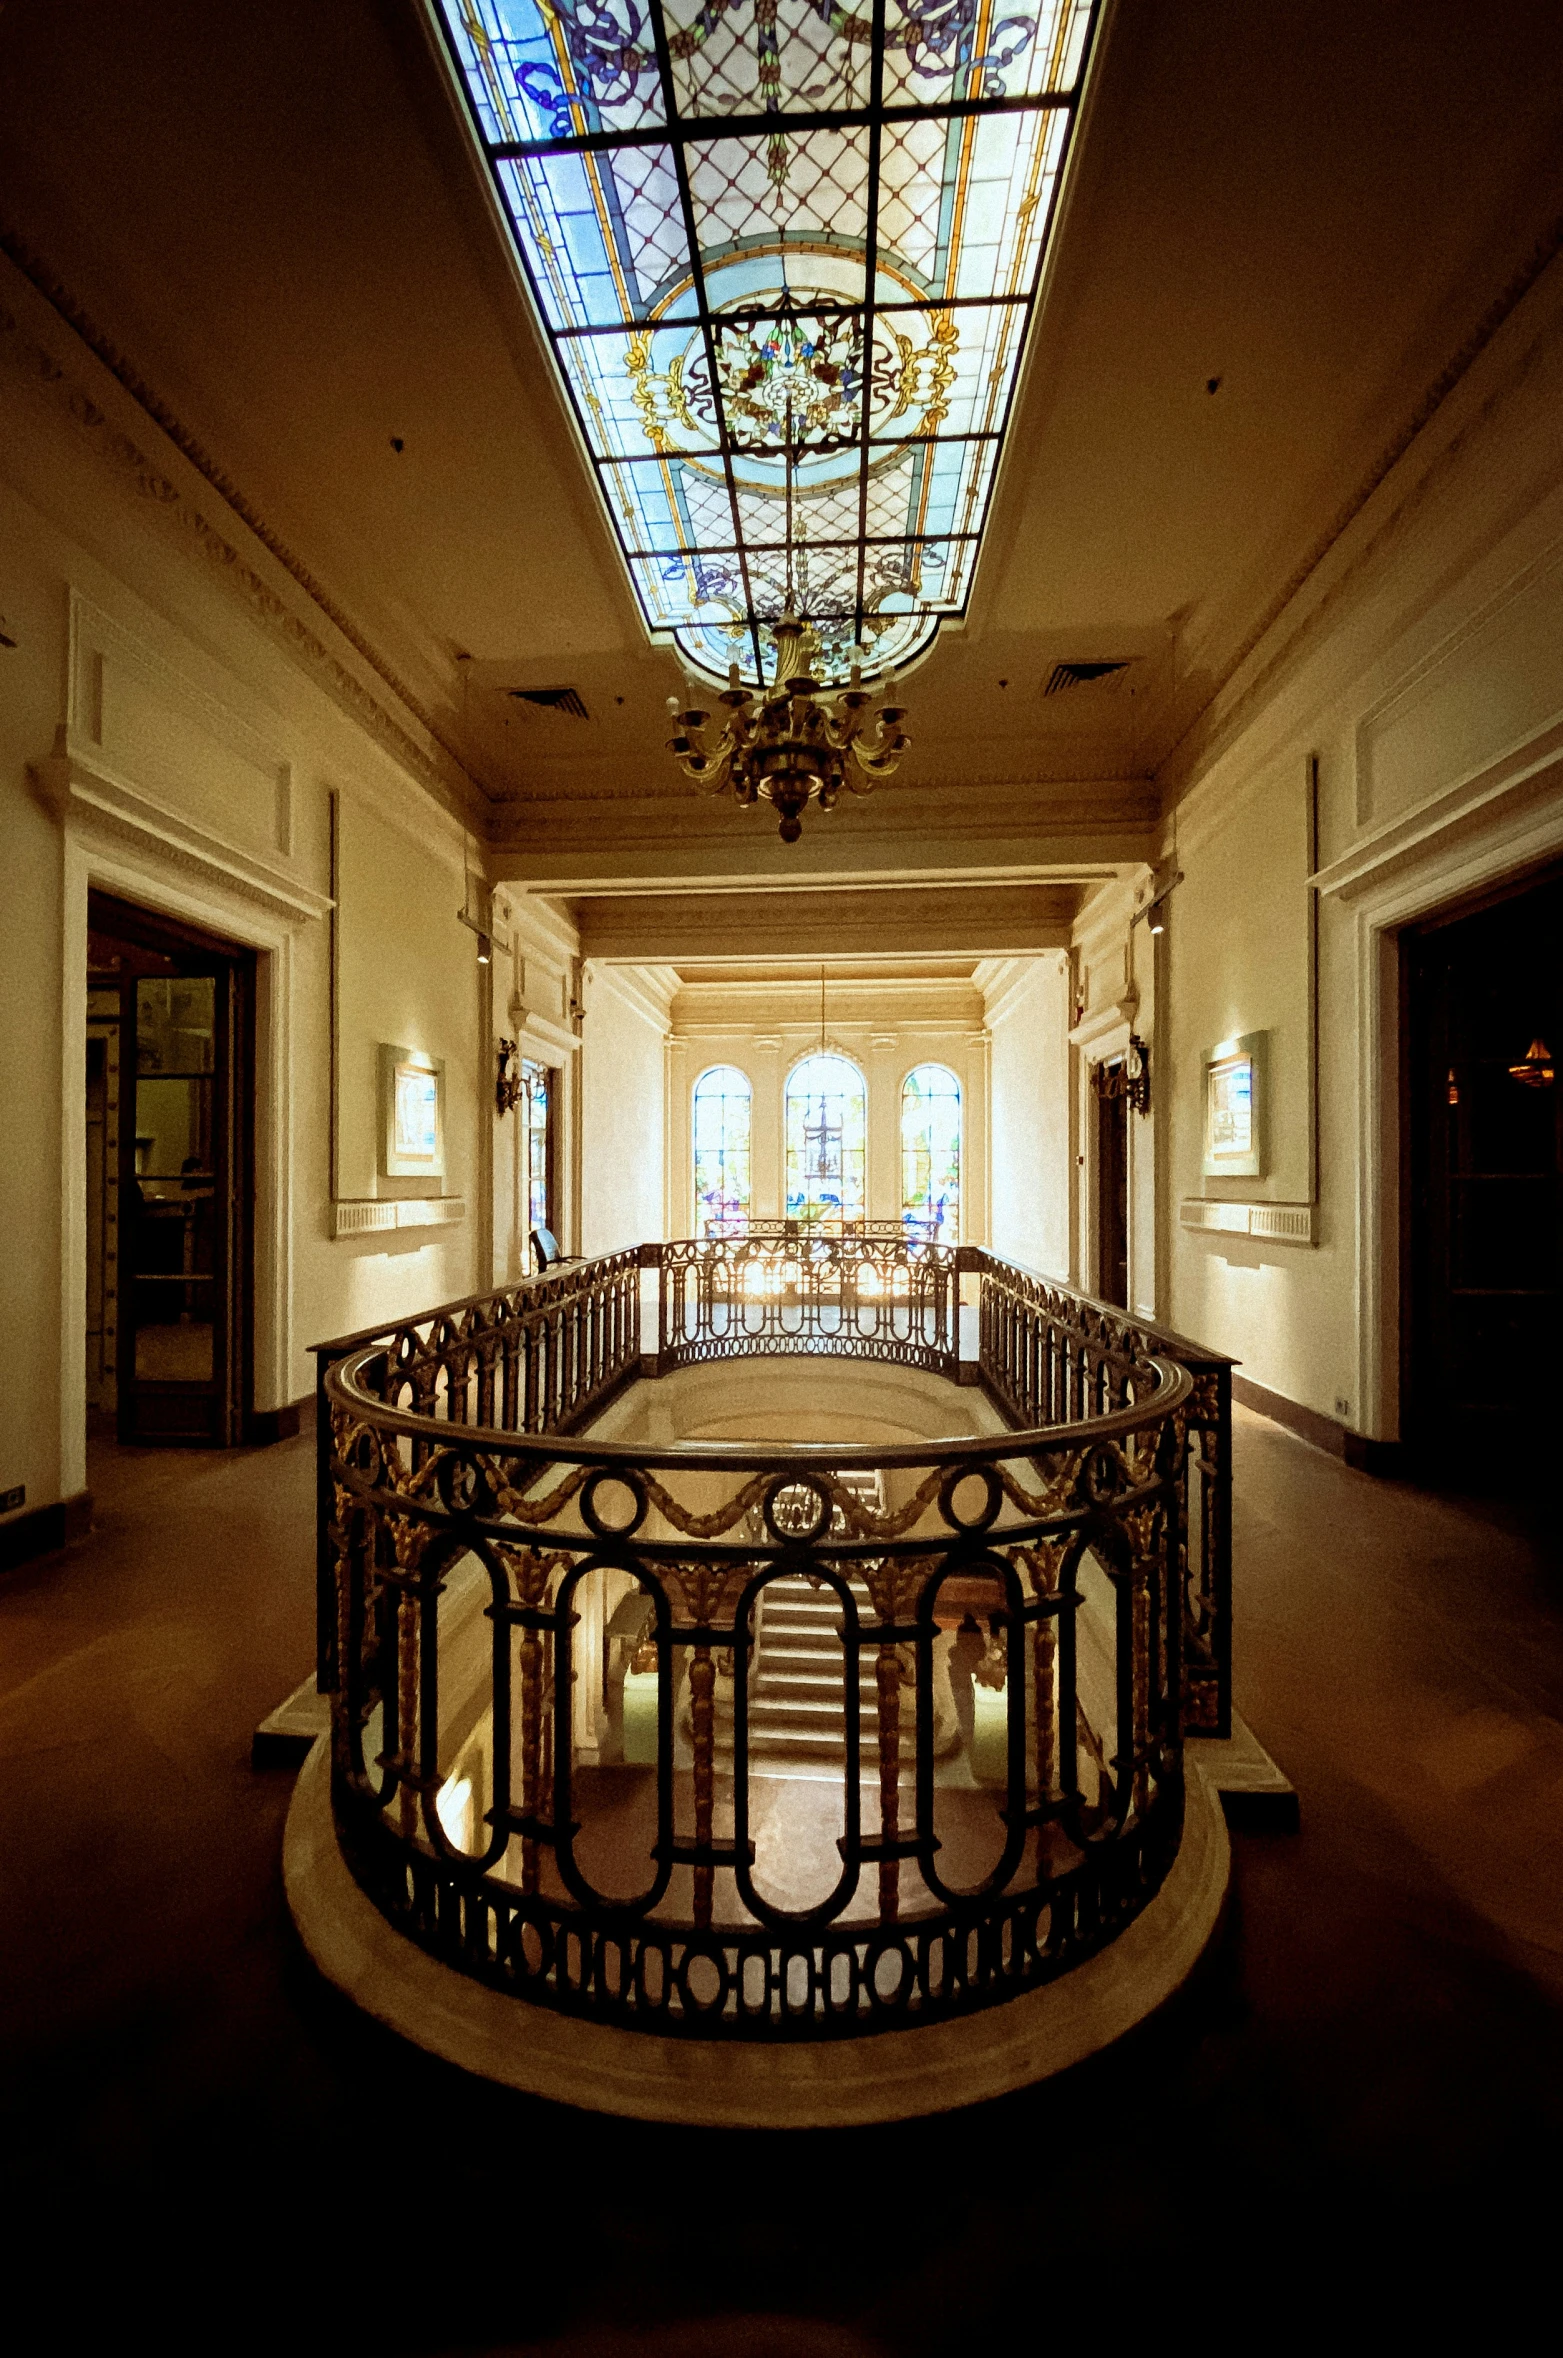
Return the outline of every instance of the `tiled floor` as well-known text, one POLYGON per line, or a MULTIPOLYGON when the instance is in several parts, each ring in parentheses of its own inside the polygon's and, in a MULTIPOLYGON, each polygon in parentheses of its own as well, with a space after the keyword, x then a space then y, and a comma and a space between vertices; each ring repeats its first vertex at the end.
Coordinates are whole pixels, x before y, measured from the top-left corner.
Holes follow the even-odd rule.
POLYGON ((1237 1839, 1238 1906, 1223 1954, 1174 2017, 1069 2084, 914 2128, 837 2137, 717 2137, 637 2129, 503 2097, 403 2051, 318 1987, 292 1942, 278 1876, 287 1776, 248 1768, 249 1731, 307 1663, 311 1626, 310 1443, 227 1456, 107 1452, 95 1467, 99 1530, 83 1547, 12 1577, 0 1593, 0 2199, 9 2339, 25 2351, 110 2348, 128 2331, 164 2350, 459 2351, 561 2341, 567 2353, 834 2358, 1052 2347, 1063 2330, 1122 2347, 1128 2339, 1407 2340, 1423 2303, 1448 2333, 1465 2294, 1480 2296, 1483 2336, 1513 2333, 1528 2278, 1555 2314, 1563 2158, 1563 1574, 1541 1512, 1439 1498, 1355 1474, 1252 1416, 1238 1432, 1238 1701, 1302 1792, 1301 1835, 1237 1839))

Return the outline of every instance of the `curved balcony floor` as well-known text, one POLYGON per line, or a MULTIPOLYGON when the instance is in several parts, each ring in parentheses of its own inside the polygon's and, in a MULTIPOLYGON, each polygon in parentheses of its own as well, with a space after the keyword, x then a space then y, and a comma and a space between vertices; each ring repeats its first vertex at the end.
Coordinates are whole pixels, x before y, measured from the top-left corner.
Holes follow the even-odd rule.
POLYGON ((795 2128, 866 2126, 955 2110, 1047 2079, 1106 2049, 1162 2009, 1188 1981, 1220 1927, 1230 1876, 1229 1840, 1219 1800, 1196 1762, 1189 1766, 1184 1834, 1177 1858, 1155 1898, 1109 1946, 1055 1982, 967 2017, 827 2045, 739 2043, 670 2038, 574 2018, 490 1988, 440 1963, 394 1929, 354 1881, 341 1856, 331 1810, 328 1741, 322 1738, 304 1765, 290 1808, 284 1846, 284 1881, 295 1922, 316 1968, 361 2010, 408 2041, 471 2074, 522 2092, 591 2111, 687 2126, 795 2128))

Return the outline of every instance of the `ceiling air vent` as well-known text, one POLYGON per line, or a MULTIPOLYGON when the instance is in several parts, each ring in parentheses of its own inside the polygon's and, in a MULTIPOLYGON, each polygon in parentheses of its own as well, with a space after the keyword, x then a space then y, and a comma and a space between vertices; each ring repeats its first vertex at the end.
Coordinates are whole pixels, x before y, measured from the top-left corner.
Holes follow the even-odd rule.
POLYGON ((1129 666, 1130 658, 1103 660, 1065 661, 1056 664, 1046 682, 1043 694, 1050 696, 1069 690, 1101 683, 1116 683, 1117 679, 1129 666))
POLYGON ((536 708, 562 713, 583 721, 589 717, 588 710, 578 690, 573 687, 550 687, 546 688, 515 688, 507 692, 512 699, 522 701, 536 708))

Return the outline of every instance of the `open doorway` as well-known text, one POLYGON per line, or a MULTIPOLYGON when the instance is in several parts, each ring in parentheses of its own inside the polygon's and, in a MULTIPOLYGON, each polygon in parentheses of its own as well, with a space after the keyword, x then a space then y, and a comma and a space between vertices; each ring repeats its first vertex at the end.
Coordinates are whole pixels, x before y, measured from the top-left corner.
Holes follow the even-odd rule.
POLYGON ((1128 1167, 1127 1100, 1122 1087, 1122 1058, 1113 1058, 1095 1068, 1093 1075, 1097 1299, 1117 1307, 1128 1307, 1128 1167))
POLYGON ((87 1400, 123 1442, 226 1446, 243 1439, 253 1387, 253 952, 95 891, 88 902, 87 1172, 87 1400))
POLYGON ((1556 1337, 1563 1292, 1563 1101, 1554 1054, 1563 1044, 1563 878, 1555 875, 1492 895, 1482 905, 1426 921, 1402 936, 1407 1169, 1404 1202, 1402 1370, 1403 1436, 1420 1460, 1492 1467, 1500 1461, 1520 1480, 1560 1393, 1556 1337))

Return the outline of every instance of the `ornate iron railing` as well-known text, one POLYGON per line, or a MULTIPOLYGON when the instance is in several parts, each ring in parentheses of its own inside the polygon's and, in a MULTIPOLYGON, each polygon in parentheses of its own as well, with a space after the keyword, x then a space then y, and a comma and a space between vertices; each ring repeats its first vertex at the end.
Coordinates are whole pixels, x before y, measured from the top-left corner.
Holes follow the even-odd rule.
POLYGON ((981 1254, 959 1256, 980 1278, 981 1380, 1020 1431, 887 1446, 646 1445, 578 1432, 629 1375, 770 1349, 896 1361, 949 1374, 958 1366, 957 1256, 887 1240, 904 1271, 864 1316, 861 1258, 801 1256, 788 1283, 804 1323, 749 1331, 730 1240, 646 1247, 322 1348, 322 1685, 333 1693, 333 1796, 344 1856, 389 1918, 455 1967, 558 2008, 665 2033, 808 2038, 859 2033, 982 2006, 1050 1979, 1111 1939, 1159 1887, 1182 1832, 1188 1435, 1198 1380, 1125 1321, 981 1254), (641 1266, 661 1271, 659 1359, 639 1359, 641 1266))
POLYGON ((881 1359, 956 1377, 959 1346, 957 1249, 914 1241, 897 1228, 829 1233, 776 1222, 738 1236, 669 1243, 661 1248, 659 1357, 663 1368, 737 1356, 803 1354, 881 1359))
MULTIPOLYGON (((559 1267, 549 1274, 434 1309, 410 1320, 360 1331, 312 1347, 316 1361, 317 1671, 321 1691, 330 1692, 335 1682, 334 1562, 330 1540, 334 1438, 327 1379, 332 1368, 369 1347, 377 1346, 373 1379, 387 1401, 410 1409, 421 1419, 502 1427, 510 1432, 568 1432, 602 1411, 617 1390, 642 1372, 640 1272, 649 1255, 645 1247, 559 1267)), ((651 1247, 650 1266, 661 1248, 651 1247)))
POLYGON ((1184 1729, 1225 1739, 1231 1731, 1231 1360, 1165 1328, 1138 1320, 978 1248, 964 1248, 960 1267, 980 1274, 978 1363, 983 1383, 1004 1412, 1020 1424, 1066 1422, 1096 1413, 1116 1396, 1116 1368, 1125 1354, 1158 1354, 1187 1368, 1195 1386, 1187 1414, 1191 1442, 1181 1574, 1184 1609, 1184 1729))

